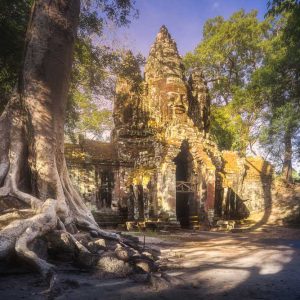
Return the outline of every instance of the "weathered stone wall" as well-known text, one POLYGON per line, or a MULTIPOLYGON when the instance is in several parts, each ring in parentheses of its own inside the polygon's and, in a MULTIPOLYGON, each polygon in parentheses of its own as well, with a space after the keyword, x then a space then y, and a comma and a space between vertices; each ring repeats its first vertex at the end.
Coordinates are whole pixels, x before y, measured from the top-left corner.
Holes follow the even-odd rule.
POLYGON ((127 183, 132 164, 119 160, 115 152, 115 146, 111 143, 105 143, 88 140, 81 138, 80 144, 65 144, 65 153, 71 179, 78 191, 83 197, 86 203, 91 210, 115 211, 127 207, 127 183))
POLYGON ((196 126, 202 131, 206 133, 209 131, 210 121, 210 99, 207 86, 202 72, 199 70, 194 70, 191 74, 188 81, 189 89, 189 107, 188 114, 191 118, 196 126))
POLYGON ((240 158, 236 152, 224 151, 222 154, 224 165, 222 172, 220 174, 222 185, 219 190, 218 209, 219 216, 220 215, 227 218, 240 218, 247 217, 252 213, 253 213, 265 210, 270 204, 272 200, 271 197, 272 171, 273 172, 271 165, 260 157, 254 157, 240 158))
POLYGON ((272 202, 271 195, 272 175, 273 171, 271 165, 260 157, 246 157, 245 160, 245 168, 246 174, 243 182, 241 196, 245 203, 246 207, 249 209, 250 213, 253 212, 265 210, 272 202))
POLYGON ((74 185, 77 190, 84 199, 87 206, 92 211, 97 209, 96 200, 96 196, 98 188, 98 184, 95 171, 95 165, 80 164, 82 165, 68 163, 69 174, 74 185))
POLYGON ((90 207, 103 210, 107 207, 98 201, 105 197, 105 186, 111 190, 110 211, 126 211, 128 220, 156 220, 172 222, 178 220, 179 203, 192 220, 212 223, 216 214, 223 218, 238 218, 247 217, 251 212, 265 209, 270 196, 271 167, 259 158, 241 158, 234 152, 220 152, 214 142, 209 138, 210 112, 210 102, 207 85, 200 70, 193 70, 189 78, 185 78, 185 70, 175 42, 164 25, 160 30, 150 51, 145 68, 145 74, 143 79, 136 59, 130 52, 126 53, 121 67, 116 89, 117 94, 113 112, 115 126, 111 143, 99 143, 82 139, 80 144, 67 147, 66 152, 73 179, 90 207), (189 174, 182 179, 177 174, 182 166, 177 157, 184 154, 189 157, 183 168, 189 174), (113 175, 113 179, 107 179, 110 171, 113 175), (186 197, 179 193, 189 193, 186 197), (99 198, 102 191, 104 196, 99 198))
MULTIPOLYGON (((182 144, 187 143, 192 157, 193 165, 192 175, 188 180, 190 185, 196 187, 189 203, 190 213, 194 215, 199 215, 201 211, 213 217, 215 194, 215 174, 217 169, 221 167, 221 156, 215 144, 206 137, 209 126, 209 111, 210 103, 207 86, 200 71, 196 69, 191 75, 188 81, 185 77, 184 67, 175 42, 171 37, 167 29, 163 26, 160 30, 150 51, 145 68, 145 79, 138 85, 143 87, 142 92, 135 93, 131 76, 123 74, 118 81, 117 88, 117 104, 115 105, 116 127, 114 131, 114 142, 118 147, 118 153, 120 158, 134 161, 134 169, 132 173, 133 183, 133 192, 141 185, 145 191, 148 210, 144 210, 144 214, 157 218, 176 219, 176 167, 174 160, 180 151, 182 144), (152 171, 147 182, 142 183, 138 176, 146 169, 152 171), (132 107, 131 119, 126 122, 120 116, 125 115, 128 106, 132 107), (148 185, 150 182, 151 190, 148 185)), ((124 64, 133 66, 131 53, 125 59, 124 64)))

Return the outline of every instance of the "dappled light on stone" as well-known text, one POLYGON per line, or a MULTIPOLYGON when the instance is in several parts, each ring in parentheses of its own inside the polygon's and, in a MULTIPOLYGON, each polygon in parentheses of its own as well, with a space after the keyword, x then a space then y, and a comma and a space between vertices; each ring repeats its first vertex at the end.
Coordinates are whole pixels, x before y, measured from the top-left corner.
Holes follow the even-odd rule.
POLYGON ((175 42, 165 26, 162 26, 151 48, 147 59, 143 78, 137 61, 130 51, 124 55, 122 66, 127 72, 120 73, 117 82, 113 115, 115 126, 113 130, 110 143, 106 143, 79 138, 79 144, 65 144, 67 162, 72 179, 101 226, 117 226, 126 223, 126 228, 203 228, 210 229, 213 225, 218 230, 230 230, 235 228, 235 221, 226 220, 240 220, 261 212, 263 215, 257 226, 266 222, 269 218, 268 211, 272 203, 270 191, 273 170, 269 163, 258 157, 241 158, 236 152, 225 151, 221 152, 209 136, 210 116, 210 100, 206 82, 200 67, 193 70, 187 79, 184 67, 175 42))
MULTIPOLYGON (((290 21, 294 26, 300 9, 296 0, 286 1, 294 11, 260 21, 257 12, 238 11, 227 21, 221 16, 205 22, 202 42, 194 51, 181 58, 175 41, 165 24, 159 29, 146 59, 130 50, 98 46, 110 21, 120 25, 129 24, 127 18, 134 8, 135 0, 86 0, 25 1, 10 0, 12 11, 32 7, 19 66, 18 78, 13 79, 15 87, 8 101, 0 102, 0 298, 7 299, 159 299, 173 300, 190 299, 234 300, 247 299, 299 299, 300 255, 299 228, 288 228, 282 225, 300 225, 300 186, 291 175, 293 158, 299 133, 298 106, 298 60, 290 59, 299 42, 285 27, 290 21), (76 116, 85 111, 82 117, 94 128, 104 128, 97 106, 92 100, 109 101, 101 93, 112 96, 114 103, 110 120, 114 124, 109 142, 94 140, 88 128, 76 131, 76 116), (284 179, 277 177, 278 163, 274 166, 262 157, 246 155, 246 143, 255 156, 256 146, 264 143, 285 145, 282 162, 284 179), (265 141, 263 136, 274 138, 280 136, 278 141, 265 141), (263 130, 264 122, 270 127, 269 133, 263 130), (101 86, 102 77, 111 83, 101 86), (65 132, 71 134, 65 140, 65 132)), ((9 3, 0 3, 0 33, 4 33, 2 21, 14 32, 19 25, 17 18, 5 16, 9 3)), ((0 92, 3 88, 6 69, 0 47, 0 92)), ((7 44, 10 39, 0 38, 7 44)))

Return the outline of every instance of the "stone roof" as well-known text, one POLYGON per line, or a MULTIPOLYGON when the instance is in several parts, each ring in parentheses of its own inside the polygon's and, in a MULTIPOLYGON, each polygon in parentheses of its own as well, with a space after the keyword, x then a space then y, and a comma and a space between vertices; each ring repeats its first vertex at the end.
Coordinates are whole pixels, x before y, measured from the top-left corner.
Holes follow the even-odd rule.
POLYGON ((224 166, 223 171, 224 169, 225 173, 237 173, 241 172, 242 168, 240 161, 239 163, 240 158, 237 152, 231 151, 223 151, 222 153, 223 163, 224 161, 224 166))
POLYGON ((172 38, 166 27, 162 26, 159 32, 156 37, 155 41, 151 48, 145 67, 145 77, 146 81, 156 80, 163 78, 172 77, 183 78, 183 73, 184 69, 180 55, 179 55, 176 43, 172 38))
POLYGON ((260 178, 266 176, 271 176, 273 171, 272 165, 261 157, 247 157, 244 159, 239 156, 237 152, 231 151, 222 151, 222 155, 224 166, 223 170, 227 173, 236 173, 243 172, 243 169, 246 168, 246 179, 255 178, 260 178))
POLYGON ((247 170, 247 177, 257 177, 268 176, 272 175, 273 170, 272 165, 261 157, 247 157, 245 161, 245 163, 247 170))
POLYGON ((115 146, 113 143, 109 143, 91 140, 85 139, 78 144, 74 144, 66 143, 65 146, 65 155, 67 160, 79 162, 86 162, 91 161, 95 162, 106 161, 117 161, 118 159, 117 151, 115 146))

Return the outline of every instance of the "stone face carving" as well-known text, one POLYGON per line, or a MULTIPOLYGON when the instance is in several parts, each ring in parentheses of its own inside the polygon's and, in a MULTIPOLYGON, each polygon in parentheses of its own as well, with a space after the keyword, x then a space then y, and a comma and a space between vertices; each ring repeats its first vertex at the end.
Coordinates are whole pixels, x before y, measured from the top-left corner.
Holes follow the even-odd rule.
POLYGON ((199 70, 194 70, 191 74, 189 78, 189 108, 190 108, 188 114, 193 120, 197 127, 207 133, 209 129, 210 123, 210 100, 206 83, 205 84, 203 73, 199 70))
POLYGON ((143 117, 141 114, 143 110, 140 106, 141 102, 142 86, 142 78, 140 69, 138 63, 132 53, 129 50, 124 56, 123 60, 121 65, 116 87, 116 98, 114 104, 114 110, 113 114, 115 127, 114 130, 117 131, 121 129, 124 133, 128 130, 137 128, 145 123, 143 122, 139 124, 139 122, 143 117))
POLYGON ((175 41, 172 39, 166 27, 162 26, 159 32, 156 37, 155 41, 150 50, 150 52, 145 69, 145 82, 152 82, 158 79, 172 77, 180 79, 183 79, 183 73, 184 69, 181 58, 179 55, 175 41))
POLYGON ((188 108, 187 91, 187 85, 184 76, 184 68, 175 43, 168 32, 165 26, 162 26, 150 51, 145 68, 145 80, 146 94, 143 100, 145 109, 149 112, 149 117, 157 127, 165 127, 166 123, 185 116, 188 108))
POLYGON ((206 138, 209 125, 209 100, 208 91, 202 73, 196 70, 192 73, 189 80, 186 79, 184 67, 175 42, 171 37, 166 27, 162 26, 151 49, 145 67, 142 93, 132 93, 131 83, 128 78, 121 78, 118 82, 117 91, 121 100, 125 90, 128 95, 121 106, 115 105, 115 116, 125 114, 128 106, 131 105, 134 116, 122 123, 116 120, 116 130, 114 136, 114 142, 118 147, 120 157, 126 157, 121 153, 126 153, 127 158, 134 160, 135 180, 139 181, 137 174, 143 172, 145 168, 151 170, 149 177, 152 183, 152 189, 147 197, 155 208, 154 213, 156 217, 176 219, 176 211, 178 204, 178 198, 188 201, 186 209, 191 211, 186 215, 197 216, 202 206, 205 211, 214 210, 214 194, 216 170, 221 168, 221 154, 214 143, 206 138), (181 153, 181 148, 184 143, 193 161, 187 167, 191 176, 186 179, 186 185, 194 188, 187 197, 179 196, 176 182, 180 180, 176 176, 178 168, 184 168, 175 162, 176 157, 181 153), (205 200, 202 193, 204 183, 206 187, 205 192, 209 191, 205 200), (136 124, 142 124, 139 128, 136 124))
MULTIPOLYGON (((106 149, 106 157, 94 154, 89 155, 90 150, 87 146, 92 143, 83 142, 81 148, 83 152, 76 157, 88 158, 95 169, 95 174, 100 178, 109 168, 112 172, 113 184, 105 181, 105 186, 113 187, 111 191, 113 211, 125 212, 129 221, 148 220, 176 225, 179 221, 182 226, 194 225, 200 220, 210 225, 216 216, 230 218, 232 213, 238 213, 238 206, 248 211, 252 207, 261 208, 262 196, 266 195, 265 180, 259 184, 245 174, 246 162, 242 159, 234 158, 233 169, 228 168, 228 163, 236 154, 221 154, 216 145, 209 137, 208 133, 210 122, 210 102, 207 86, 201 70, 193 70, 187 80, 183 64, 175 43, 165 26, 162 26, 151 49, 145 66, 144 79, 141 74, 138 63, 130 51, 125 55, 118 79, 116 89, 117 95, 113 112, 115 127, 113 131, 111 143, 97 148, 101 154, 106 149), (253 194, 247 198, 255 198, 255 195, 261 195, 257 201, 251 200, 246 206, 239 199, 245 197, 248 191, 253 194), (246 181, 249 188, 242 185, 246 181)), ((74 162, 72 153, 69 157, 69 164, 74 170, 74 162)), ((97 189, 97 182, 89 189, 97 189)), ((265 178, 271 178, 269 172, 265 178)), ((74 174, 78 173, 75 169, 74 174)))

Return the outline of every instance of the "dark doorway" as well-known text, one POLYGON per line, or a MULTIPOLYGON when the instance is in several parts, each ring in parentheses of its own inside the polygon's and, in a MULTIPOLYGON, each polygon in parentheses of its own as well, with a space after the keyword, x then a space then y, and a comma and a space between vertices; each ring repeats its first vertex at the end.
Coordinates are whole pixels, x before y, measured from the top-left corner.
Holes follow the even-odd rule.
POLYGON ((137 188, 138 200, 137 198, 138 202, 138 208, 139 216, 139 220, 144 220, 144 194, 143 187, 142 185, 138 185, 137 188))
POLYGON ((181 151, 174 160, 176 167, 176 213, 177 219, 180 223, 182 228, 186 228, 189 227, 190 207, 191 201, 193 201, 194 193, 189 189, 191 177, 192 163, 192 157, 189 151, 189 147, 188 142, 184 141, 181 146, 181 151))
POLYGON ((114 185, 114 175, 112 172, 108 171, 104 171, 100 174, 100 178, 101 182, 98 192, 97 207, 99 209, 103 209, 111 208, 112 200, 112 192, 114 185))

